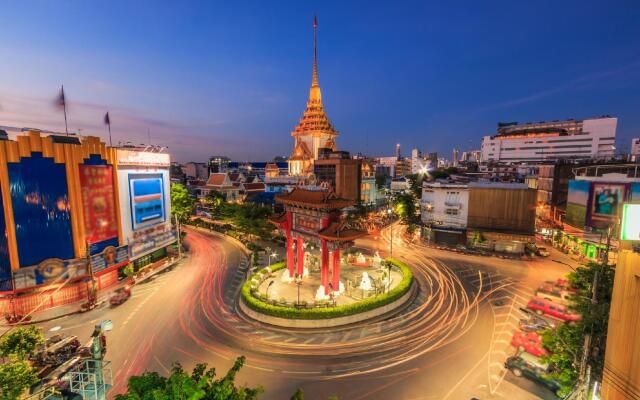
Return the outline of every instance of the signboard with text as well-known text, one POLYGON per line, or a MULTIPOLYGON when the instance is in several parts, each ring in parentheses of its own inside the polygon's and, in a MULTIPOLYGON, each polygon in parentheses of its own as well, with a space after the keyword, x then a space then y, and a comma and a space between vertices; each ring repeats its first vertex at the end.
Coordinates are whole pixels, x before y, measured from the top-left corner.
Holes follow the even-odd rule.
POLYGON ((176 234, 169 224, 162 224, 133 232, 133 239, 129 243, 129 250, 131 258, 134 258, 146 254, 159 248, 170 244, 177 240, 176 234))
POLYGON ((621 240, 634 241, 640 241, 640 204, 624 204, 623 207, 621 227, 621 240))
POLYGON ((104 249, 101 253, 91 256, 91 267, 94 274, 98 273, 104 270, 113 266, 121 264, 128 261, 128 245, 118 246, 120 247, 109 246, 104 249))
POLYGON ((80 165, 79 170, 84 216, 84 223, 86 234, 86 240, 90 243, 96 243, 117 237, 117 224, 114 201, 114 187, 113 182, 112 167, 108 165, 80 165))
POLYGON ((45 284, 62 283, 69 279, 80 278, 89 274, 86 259, 78 259, 62 260, 58 258, 49 258, 36 265, 27 267, 23 267, 13 272, 13 277, 15 285, 15 289, 23 289, 45 284))

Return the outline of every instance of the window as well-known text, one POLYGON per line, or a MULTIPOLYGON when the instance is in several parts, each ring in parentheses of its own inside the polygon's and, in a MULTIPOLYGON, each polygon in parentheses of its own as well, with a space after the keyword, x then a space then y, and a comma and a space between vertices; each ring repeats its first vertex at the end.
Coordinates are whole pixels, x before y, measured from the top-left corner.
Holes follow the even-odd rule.
POLYGON ((458 210, 456 209, 446 209, 446 214, 449 215, 458 215, 458 210))

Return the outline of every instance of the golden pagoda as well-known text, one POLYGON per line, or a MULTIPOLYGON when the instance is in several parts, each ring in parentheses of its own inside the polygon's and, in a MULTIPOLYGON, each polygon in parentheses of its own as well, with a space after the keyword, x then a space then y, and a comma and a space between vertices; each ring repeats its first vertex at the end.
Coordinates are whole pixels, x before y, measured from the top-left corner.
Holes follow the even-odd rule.
POLYGON ((295 141, 294 148, 288 163, 289 175, 294 176, 307 176, 313 173, 313 168, 314 160, 318 159, 318 150, 322 148, 328 148, 335 152, 336 148, 335 140, 339 133, 334 128, 324 110, 322 102, 321 90, 318 81, 318 75, 316 43, 317 20, 314 16, 314 54, 312 80, 309 96, 306 109, 300 121, 291 134, 295 141))

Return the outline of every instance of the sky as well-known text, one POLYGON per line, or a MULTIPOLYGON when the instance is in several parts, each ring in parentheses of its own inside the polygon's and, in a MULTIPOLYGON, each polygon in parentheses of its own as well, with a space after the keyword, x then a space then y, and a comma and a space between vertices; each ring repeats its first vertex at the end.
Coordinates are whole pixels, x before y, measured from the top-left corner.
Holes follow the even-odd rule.
POLYGON ((617 149, 628 152, 631 138, 640 136, 640 4, 637 0, 588 1, 356 1, 121 1, 95 2, 70 0, 62 2, 42 1, 3 2, 0 11, 0 125, 37 128, 64 131, 64 115, 52 105, 62 83, 68 100, 69 129, 109 140, 102 116, 110 111, 113 141, 165 145, 175 161, 206 161, 210 155, 226 155, 238 161, 270 160, 277 155, 289 155, 293 146, 292 131, 304 111, 311 79, 313 50, 313 14, 317 14, 319 78, 326 112, 339 132, 338 148, 371 156, 392 155, 397 142, 406 156, 413 147, 450 155, 454 146, 462 150, 479 149, 482 136, 495 133, 497 121, 524 122, 609 115, 618 116, 617 149))

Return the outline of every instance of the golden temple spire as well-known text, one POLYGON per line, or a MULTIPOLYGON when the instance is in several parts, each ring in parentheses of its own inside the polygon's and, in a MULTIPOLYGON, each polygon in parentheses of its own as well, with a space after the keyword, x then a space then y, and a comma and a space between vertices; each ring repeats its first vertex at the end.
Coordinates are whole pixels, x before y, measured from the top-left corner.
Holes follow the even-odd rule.
POLYGON ((321 102, 321 94, 318 79, 317 54, 317 19, 315 15, 314 16, 313 26, 314 30, 314 56, 313 65, 312 82, 310 91, 309 102, 321 102))

